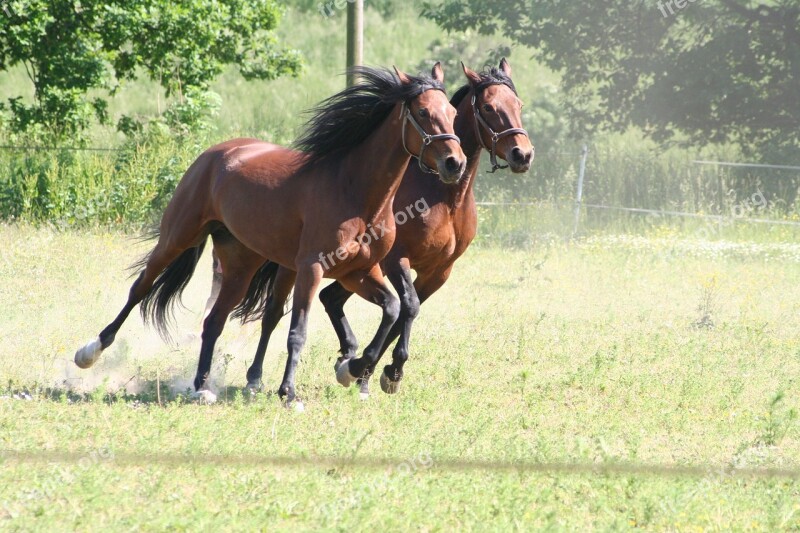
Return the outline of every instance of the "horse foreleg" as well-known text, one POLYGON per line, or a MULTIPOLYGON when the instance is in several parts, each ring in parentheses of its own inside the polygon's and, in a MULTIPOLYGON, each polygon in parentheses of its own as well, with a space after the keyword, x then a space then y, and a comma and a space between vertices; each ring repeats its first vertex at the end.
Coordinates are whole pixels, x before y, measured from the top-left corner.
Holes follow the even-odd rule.
MULTIPOLYGON (((403 374, 403 367, 409 357, 409 349, 410 335, 414 319, 418 316, 421 305, 446 282, 453 266, 439 272, 418 274, 412 285, 408 262, 404 259, 391 267, 387 274, 401 301, 401 313, 399 318, 392 328, 381 349, 379 359, 394 341, 399 338, 393 352, 393 362, 389 365, 385 366, 380 378, 381 389, 385 392, 391 394, 398 392, 403 374)), ((361 394, 368 394, 368 377, 361 382, 361 394)), ((375 370, 372 368, 370 374, 375 370)))
POLYGON ((383 276, 379 265, 375 265, 366 276, 349 276, 341 280, 343 286, 367 300, 381 307, 383 312, 381 323, 373 339, 365 349, 362 357, 343 361, 336 373, 337 381, 344 386, 349 386, 358 379, 368 377, 370 370, 377 362, 380 356, 380 352, 392 327, 400 316, 400 302, 384 283, 383 276))
POLYGON ((345 360, 355 357, 357 353, 358 345, 357 340, 349 324, 344 311, 344 305, 353 293, 344 288, 337 280, 322 290, 319 297, 329 317, 340 343, 340 355, 335 364, 335 370, 338 370, 339 365, 345 360))
MULTIPOLYGON (((380 379, 381 388, 385 393, 394 394, 399 390, 400 382, 403 376, 403 367, 409 356, 408 349, 411 330, 414 319, 418 316, 420 308, 420 301, 412 279, 408 260, 405 258, 391 265, 387 273, 388 278, 397 291, 401 304, 400 317, 392 329, 399 332, 399 339, 393 352, 393 363, 385 367, 380 379)), ((387 338, 382 348, 381 355, 394 338, 387 338)))

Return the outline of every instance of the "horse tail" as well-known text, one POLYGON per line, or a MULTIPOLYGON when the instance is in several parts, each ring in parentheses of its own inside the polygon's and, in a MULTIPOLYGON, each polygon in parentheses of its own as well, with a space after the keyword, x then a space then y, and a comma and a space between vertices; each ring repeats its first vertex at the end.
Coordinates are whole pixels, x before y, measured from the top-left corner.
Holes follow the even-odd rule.
POLYGON ((242 323, 258 320, 262 319, 264 314, 267 301, 272 297, 274 288, 275 279, 279 268, 278 264, 267 260, 259 269, 252 279, 246 294, 242 301, 233 311, 232 318, 240 319, 242 323))
MULTIPOLYGON (((186 249, 161 272, 154 282, 152 287, 142 300, 140 306, 141 315, 145 323, 153 326, 164 340, 168 341, 172 339, 170 329, 173 322, 174 311, 176 304, 181 304, 181 296, 193 275, 197 264, 203 252, 207 239, 203 238, 196 246, 186 249)), ((147 264, 149 255, 133 265, 131 269, 139 269, 147 264)), ((159 233, 155 232, 154 237, 158 237, 159 233)))

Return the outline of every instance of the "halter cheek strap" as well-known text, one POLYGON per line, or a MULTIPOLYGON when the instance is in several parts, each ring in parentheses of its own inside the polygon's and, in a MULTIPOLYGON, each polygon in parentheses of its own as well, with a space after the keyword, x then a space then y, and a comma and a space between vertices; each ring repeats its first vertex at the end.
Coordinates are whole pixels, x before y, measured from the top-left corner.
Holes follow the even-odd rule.
POLYGON ((477 99, 474 92, 471 101, 473 109, 475 121, 475 127, 478 139, 482 147, 486 149, 490 154, 490 161, 493 168, 488 172, 493 174, 496 170, 508 168, 508 165, 500 165, 497 161, 497 154, 496 150, 498 141, 503 138, 511 135, 520 134, 528 136, 527 130, 520 128, 510 128, 499 132, 495 132, 482 116, 476 103, 477 99), (481 125, 489 134, 492 140, 491 147, 485 145, 481 132, 481 125))
POLYGON ((460 144, 460 138, 453 134, 439 134, 431 135, 425 132, 424 130, 415 119, 406 103, 403 103, 401 110, 401 116, 403 117, 402 132, 402 143, 404 148, 407 153, 418 160, 419 168, 424 172, 439 175, 438 171, 430 167, 424 163, 423 159, 426 148, 435 141, 440 140, 454 140, 460 144), (417 156, 408 149, 406 142, 406 126, 409 122, 418 133, 422 140, 420 152, 417 156))

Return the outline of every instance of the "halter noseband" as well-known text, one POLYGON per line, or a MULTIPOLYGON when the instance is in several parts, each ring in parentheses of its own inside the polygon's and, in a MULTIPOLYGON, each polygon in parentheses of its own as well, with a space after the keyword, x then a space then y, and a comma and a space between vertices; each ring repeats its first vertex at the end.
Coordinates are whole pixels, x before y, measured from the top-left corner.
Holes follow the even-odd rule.
POLYGON ((460 144, 460 138, 453 134, 439 134, 431 135, 425 132, 413 116, 407 103, 403 103, 401 109, 401 115, 403 116, 402 133, 402 143, 405 150, 408 154, 417 159, 420 169, 424 172, 438 175, 440 173, 435 169, 429 167, 423 162, 423 158, 425 150, 432 142, 439 140, 454 140, 460 144), (420 152, 418 155, 413 154, 407 147, 406 142, 406 125, 409 121, 421 137, 422 141, 420 152))
POLYGON ((505 166, 498 164, 496 150, 498 140, 511 135, 520 134, 529 137, 527 131, 522 128, 509 128, 499 133, 495 132, 482 116, 479 109, 476 104, 477 100, 477 94, 473 92, 471 102, 473 109, 475 121, 475 127, 478 139, 482 147, 490 152, 490 161, 493 168, 488 172, 493 174, 496 170, 508 168, 508 165, 505 166), (481 125, 490 135, 492 140, 492 144, 491 148, 484 143, 481 132, 481 125))

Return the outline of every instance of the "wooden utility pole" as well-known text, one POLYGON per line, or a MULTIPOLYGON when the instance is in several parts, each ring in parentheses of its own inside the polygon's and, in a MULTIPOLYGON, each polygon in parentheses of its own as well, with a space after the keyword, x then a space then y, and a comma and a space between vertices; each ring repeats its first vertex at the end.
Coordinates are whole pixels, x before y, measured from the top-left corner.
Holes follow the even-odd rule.
MULTIPOLYGON (((347 15, 347 69, 363 64, 363 16, 364 0, 348 0, 347 15)), ((347 78, 347 85, 352 87, 356 82, 356 76, 348 71, 347 78)))

